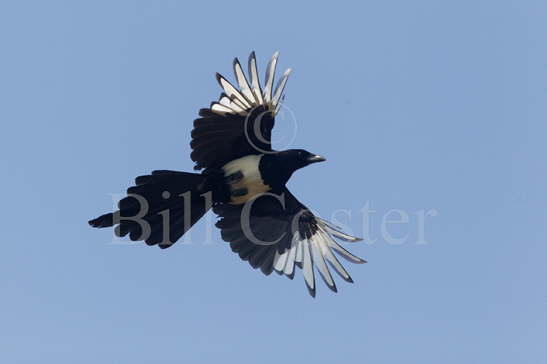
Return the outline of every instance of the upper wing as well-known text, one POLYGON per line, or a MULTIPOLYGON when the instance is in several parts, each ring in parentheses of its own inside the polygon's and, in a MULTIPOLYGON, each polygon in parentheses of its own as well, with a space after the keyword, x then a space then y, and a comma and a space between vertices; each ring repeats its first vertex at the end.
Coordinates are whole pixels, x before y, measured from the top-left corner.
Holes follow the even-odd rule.
POLYGON ((222 205, 212 208, 221 218, 216 225, 221 231, 222 239, 230 243, 232 251, 238 253, 241 259, 248 261, 253 268, 260 268, 263 273, 269 275, 273 270, 292 279, 294 275, 295 265, 302 269, 305 281, 311 295, 315 297, 315 285, 314 266, 330 289, 336 292, 336 286, 326 262, 346 281, 352 282, 352 279, 333 253, 334 252, 353 263, 364 263, 365 261, 351 254, 335 241, 334 237, 350 242, 360 241, 360 239, 344 233, 326 221, 315 216, 285 188, 281 194, 266 193, 258 196, 244 205, 222 205))
POLYGON ((266 82, 262 90, 259 80, 255 55, 253 51, 248 58, 249 78, 247 78, 237 58, 234 61, 234 72, 238 87, 233 85, 221 75, 217 73, 217 80, 223 90, 218 101, 212 102, 209 108, 201 109, 199 113, 200 117, 194 121, 194 128, 191 134, 192 138, 191 145, 192 149, 191 158, 196 164, 194 169, 211 168, 219 168, 229 161, 250 154, 257 154, 271 151, 271 131, 274 125, 274 118, 280 106, 284 88, 290 73, 290 68, 285 72, 273 92, 273 85, 275 70, 277 64, 278 52, 274 54, 268 65, 266 75, 266 82))

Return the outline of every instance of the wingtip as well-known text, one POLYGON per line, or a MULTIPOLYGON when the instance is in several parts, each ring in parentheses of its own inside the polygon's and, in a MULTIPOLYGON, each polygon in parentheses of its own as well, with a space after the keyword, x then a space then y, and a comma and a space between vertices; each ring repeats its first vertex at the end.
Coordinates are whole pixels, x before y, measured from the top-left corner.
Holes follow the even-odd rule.
POLYGON ((215 75, 215 77, 218 83, 221 84, 221 79, 225 78, 218 72, 216 72, 215 75))
POLYGON ((254 60, 256 60, 256 54, 254 50, 249 54, 248 60, 248 64, 249 64, 254 60))

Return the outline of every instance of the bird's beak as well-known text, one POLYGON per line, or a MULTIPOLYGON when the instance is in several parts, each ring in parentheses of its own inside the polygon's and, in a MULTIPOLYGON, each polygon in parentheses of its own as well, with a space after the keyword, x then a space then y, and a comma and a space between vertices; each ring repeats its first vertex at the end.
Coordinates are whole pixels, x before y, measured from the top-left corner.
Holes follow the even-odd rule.
POLYGON ((307 160, 309 164, 314 163, 326 161, 327 160, 323 157, 319 155, 311 155, 307 160))

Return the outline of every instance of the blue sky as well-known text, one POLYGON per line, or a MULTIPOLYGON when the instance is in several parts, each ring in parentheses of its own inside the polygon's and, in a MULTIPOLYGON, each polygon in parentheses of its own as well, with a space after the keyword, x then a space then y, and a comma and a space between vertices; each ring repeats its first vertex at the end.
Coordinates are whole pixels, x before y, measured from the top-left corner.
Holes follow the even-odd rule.
POLYGON ((1 213, 3 250, 0 256, 0 360, 5 363, 193 363, 226 362, 253 363, 357 361, 375 363, 543 363, 547 361, 546 213, 547 57, 546 3, 541 1, 394 1, 330 2, 326 4, 156 1, 28 2, 5 1, 0 4, 0 156, 3 192, 1 213), (213 74, 218 71, 231 78, 232 57, 244 59, 255 49, 261 69, 275 50, 281 51, 280 68, 292 67, 285 103, 293 116, 277 123, 275 136, 327 157, 329 162, 299 171, 289 184, 296 197, 326 218, 334 216, 367 241, 347 247, 369 264, 348 266, 355 285, 339 281, 339 294, 332 294, 320 281, 316 300, 309 297, 299 271, 293 281, 274 275, 265 277, 232 254, 215 230, 209 239, 206 220, 195 226, 191 242, 165 250, 113 240, 111 231, 89 229, 87 220, 112 208, 112 194, 122 193, 135 176, 157 169, 190 170, 189 135, 196 113, 221 93, 213 74), (393 218, 393 208, 409 218, 405 224, 382 223, 393 218), (365 225, 362 210, 366 206, 375 211, 365 225), (420 212, 434 211, 419 225, 420 212))

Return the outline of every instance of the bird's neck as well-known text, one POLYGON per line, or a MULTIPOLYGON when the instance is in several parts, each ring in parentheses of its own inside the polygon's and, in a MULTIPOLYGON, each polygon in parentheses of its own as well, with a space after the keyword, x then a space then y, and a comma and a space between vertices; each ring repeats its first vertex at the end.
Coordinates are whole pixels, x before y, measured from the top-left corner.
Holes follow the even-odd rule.
POLYGON ((263 179, 264 183, 270 186, 275 190, 276 189, 283 188, 293 173, 295 169, 285 159, 280 157, 276 154, 265 154, 261 159, 259 166, 259 169, 263 179))

